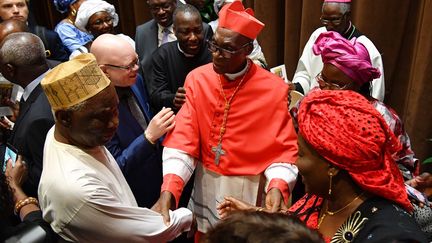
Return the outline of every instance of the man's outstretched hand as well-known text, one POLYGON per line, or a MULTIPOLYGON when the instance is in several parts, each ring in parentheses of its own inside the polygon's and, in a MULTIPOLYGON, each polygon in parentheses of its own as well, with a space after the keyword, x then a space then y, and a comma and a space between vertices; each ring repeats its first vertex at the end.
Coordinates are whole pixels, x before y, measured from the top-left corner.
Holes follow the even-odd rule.
POLYGON ((163 218, 165 224, 168 226, 170 225, 170 220, 169 209, 174 210, 175 208, 176 202, 175 204, 175 199, 172 193, 168 191, 165 191, 161 192, 160 197, 156 203, 155 203, 151 209, 152 210, 157 212, 161 214, 163 218))

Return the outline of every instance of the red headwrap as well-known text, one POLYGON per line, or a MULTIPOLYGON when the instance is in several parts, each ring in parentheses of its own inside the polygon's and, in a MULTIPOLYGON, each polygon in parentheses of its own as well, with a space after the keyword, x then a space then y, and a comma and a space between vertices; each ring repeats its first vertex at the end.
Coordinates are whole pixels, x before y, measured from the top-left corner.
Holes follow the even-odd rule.
POLYGON ((368 51, 363 44, 357 42, 355 37, 349 41, 336 32, 330 31, 320 34, 313 47, 313 51, 315 55, 320 55, 324 64, 329 63, 335 66, 347 75, 355 82, 361 85, 381 76, 380 71, 372 66, 368 51))
POLYGON ((263 28, 264 24, 255 18, 253 10, 249 8, 245 9, 241 1, 234 1, 233 3, 225 5, 219 13, 219 27, 225 28, 241 34, 251 39, 255 39, 263 28))
POLYGON ((343 170, 347 171, 356 184, 364 190, 397 203, 409 211, 413 209, 408 199, 402 176, 392 156, 401 146, 398 140, 391 131, 381 114, 361 95, 354 91, 342 90, 316 90, 309 93, 302 101, 298 115, 299 132, 312 147, 331 164, 343 170))

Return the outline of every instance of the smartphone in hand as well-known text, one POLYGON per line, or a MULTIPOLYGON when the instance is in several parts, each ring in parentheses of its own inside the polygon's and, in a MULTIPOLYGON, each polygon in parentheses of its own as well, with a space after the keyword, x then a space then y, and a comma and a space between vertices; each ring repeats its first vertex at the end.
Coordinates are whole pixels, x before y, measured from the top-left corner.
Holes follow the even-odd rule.
POLYGON ((4 157, 3 163, 3 167, 2 169, 3 173, 5 173, 7 165, 7 161, 10 159, 11 159, 13 168, 15 165, 15 163, 17 159, 18 152, 13 146, 8 143, 6 145, 4 157))

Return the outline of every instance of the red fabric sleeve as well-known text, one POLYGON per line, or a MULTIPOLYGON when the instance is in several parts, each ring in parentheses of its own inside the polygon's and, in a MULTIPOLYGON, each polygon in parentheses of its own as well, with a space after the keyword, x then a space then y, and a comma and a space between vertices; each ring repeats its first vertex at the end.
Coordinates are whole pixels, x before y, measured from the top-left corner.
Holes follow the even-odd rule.
POLYGON ((168 174, 163 177, 163 183, 161 187, 161 192, 166 191, 167 191, 171 192, 174 196, 176 203, 176 209, 178 206, 179 200, 184 186, 184 182, 182 178, 177 175, 173 174, 168 174))
POLYGON ((287 183, 282 179, 275 178, 270 181, 267 191, 267 194, 272 188, 276 188, 280 190, 284 199, 285 205, 286 203, 287 205, 290 194, 288 183, 287 183))

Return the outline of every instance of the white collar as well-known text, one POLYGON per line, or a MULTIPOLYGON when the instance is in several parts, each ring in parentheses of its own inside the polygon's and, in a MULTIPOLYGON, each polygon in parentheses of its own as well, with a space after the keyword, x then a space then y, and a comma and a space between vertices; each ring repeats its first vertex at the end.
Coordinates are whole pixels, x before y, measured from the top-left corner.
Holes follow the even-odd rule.
POLYGON ((187 53, 182 50, 178 42, 177 41, 177 46, 179 51, 185 55, 187 57, 193 57, 196 55, 192 55, 187 53))
POLYGON ((234 80, 239 77, 245 74, 248 69, 250 65, 249 59, 248 61, 247 59, 247 63, 244 68, 240 71, 236 73, 228 74, 230 73, 225 73, 224 75, 230 80, 234 80))
POLYGON ((32 92, 37 86, 41 81, 46 74, 50 71, 50 69, 48 70, 39 76, 30 83, 24 88, 24 91, 22 97, 23 100, 26 101, 32 92))

